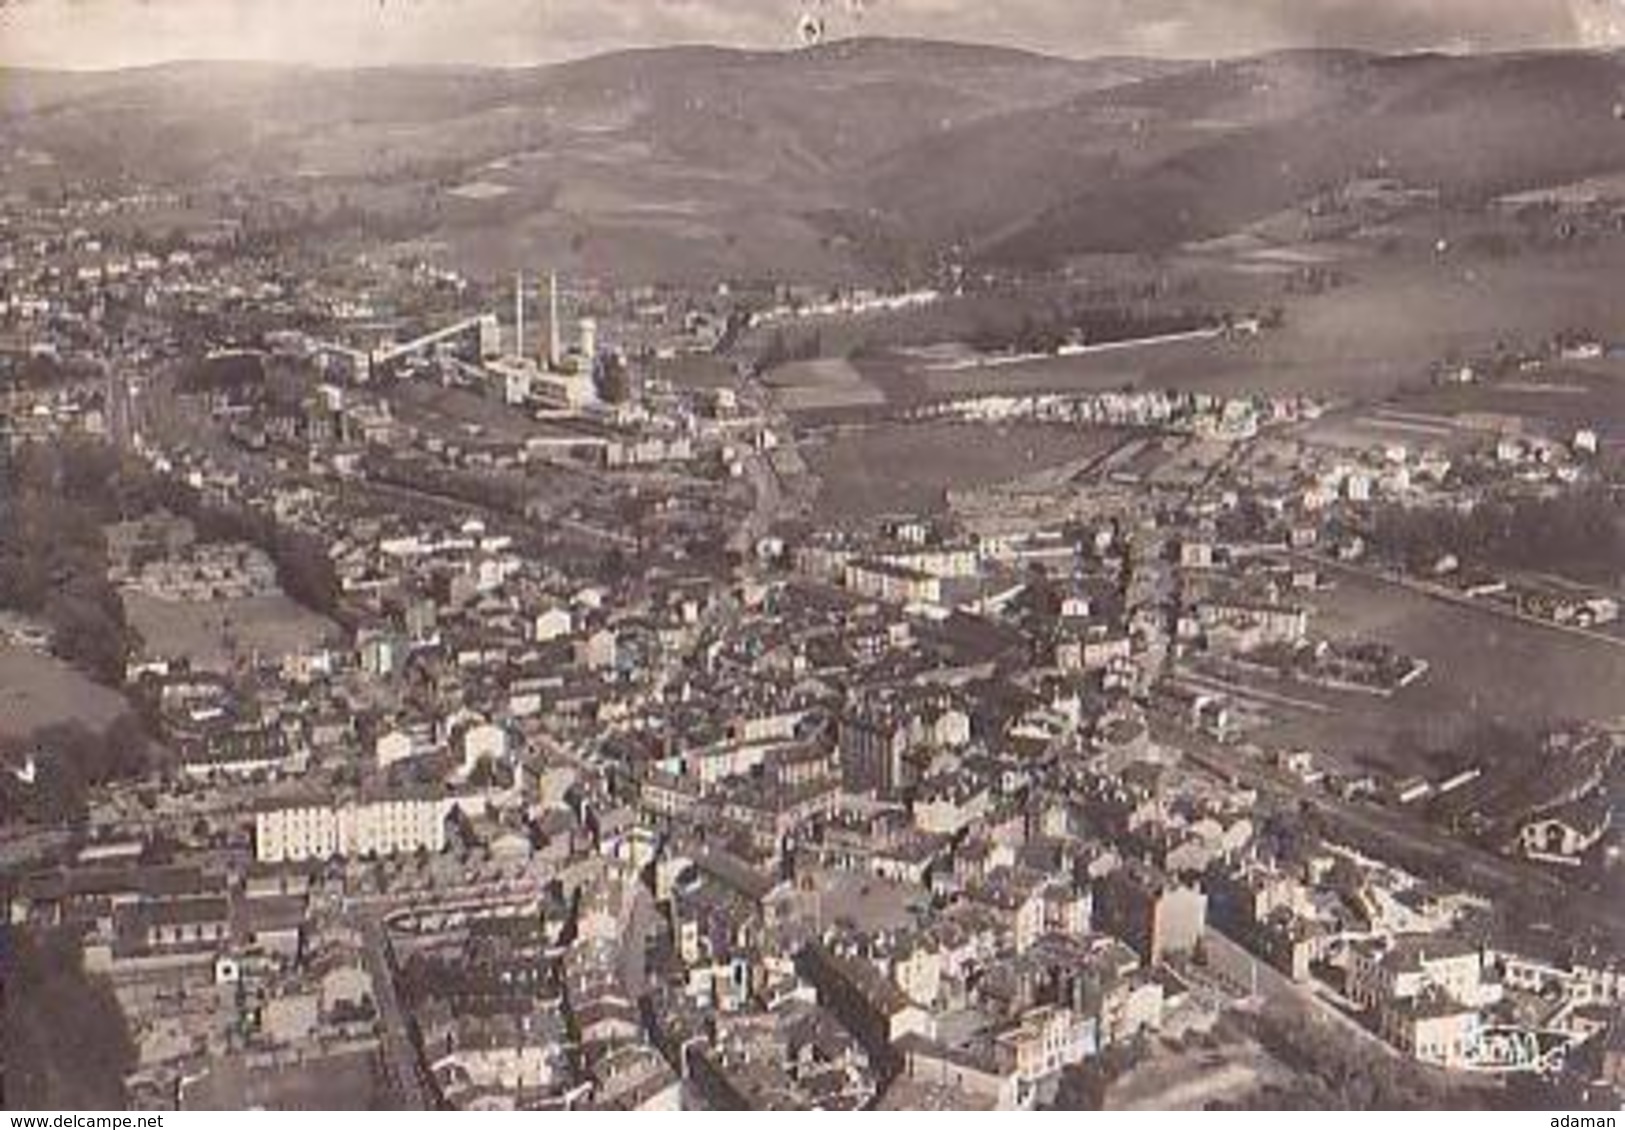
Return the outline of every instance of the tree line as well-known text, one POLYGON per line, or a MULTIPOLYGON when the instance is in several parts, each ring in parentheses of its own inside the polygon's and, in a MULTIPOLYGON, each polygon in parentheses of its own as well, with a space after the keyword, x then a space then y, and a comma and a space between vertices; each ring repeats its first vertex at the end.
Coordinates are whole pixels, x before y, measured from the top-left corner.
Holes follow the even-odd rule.
POLYGON ((1371 531, 1372 545, 1385 555, 1424 568, 1450 554, 1464 562, 1569 575, 1611 575, 1625 572, 1625 513, 1607 490, 1596 486, 1549 498, 1492 499, 1464 512, 1449 509, 1385 507, 1375 514, 1371 531))
POLYGON ((138 505, 121 479, 118 454, 109 446, 92 441, 69 440, 53 447, 28 447, 0 465, 0 495, 6 536, 0 543, 0 607, 44 620, 50 627, 55 653, 106 686, 119 686, 138 640, 125 618, 121 596, 109 580, 104 524, 119 520, 138 505))

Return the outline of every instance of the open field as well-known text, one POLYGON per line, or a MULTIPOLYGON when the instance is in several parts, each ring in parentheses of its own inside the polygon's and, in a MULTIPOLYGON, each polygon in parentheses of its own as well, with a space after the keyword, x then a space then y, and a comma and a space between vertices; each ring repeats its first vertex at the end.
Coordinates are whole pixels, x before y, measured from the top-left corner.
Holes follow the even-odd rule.
POLYGON ((1400 445, 1411 451, 1426 449, 1461 455, 1492 440, 1493 433, 1469 429, 1451 413, 1437 413, 1413 406, 1406 407, 1358 406, 1329 412, 1313 423, 1300 428, 1298 434, 1309 443, 1334 448, 1364 450, 1379 445, 1400 445))
POLYGON ((252 1068, 240 1058, 228 1057, 212 1062, 207 1072, 187 1086, 184 1108, 198 1110, 236 1110, 255 1109, 278 1110, 386 1109, 388 1097, 381 1070, 373 1053, 358 1052, 329 1057, 306 1064, 274 1068, 252 1068))
POLYGON ((920 887, 870 876, 838 871, 819 872, 817 879, 818 914, 822 923, 869 934, 907 929, 916 922, 915 910, 929 906, 929 894, 920 887))
POLYGON ((917 383, 922 399, 933 400, 988 394, 1081 393, 1116 390, 1140 385, 1144 380, 1152 357, 1171 351, 1193 348, 1188 345, 1168 345, 1068 358, 1040 359, 1004 365, 966 369, 916 369, 910 374, 917 383))
MULTIPOLYGON (((1266 393, 1315 395, 1325 398, 1377 398, 1426 382, 1433 367, 1449 359, 1480 356, 1500 342, 1511 348, 1537 349, 1559 332, 1584 326, 1606 337, 1625 337, 1625 323, 1604 297, 1625 261, 1625 246, 1609 243, 1595 248, 1498 259, 1483 256, 1375 255, 1366 247, 1307 245, 1347 275, 1344 283, 1319 294, 1289 294, 1282 279, 1260 279, 1245 256, 1203 257, 1170 262, 1167 274, 1192 282, 1194 292, 1151 304, 1237 311, 1282 307, 1284 325, 1254 337, 1156 342, 1080 356, 1047 358, 970 368, 945 367, 935 360, 965 340, 1012 296, 956 300, 887 323, 860 317, 822 319, 817 327, 826 352, 836 357, 860 342, 867 351, 850 362, 834 359, 783 368, 773 379, 788 409, 801 411, 879 403, 905 407, 955 397, 994 394, 1091 392, 1129 387, 1189 389, 1221 394, 1266 393)), ((1584 374, 1567 373, 1550 380, 1576 386, 1574 391, 1521 387, 1416 393, 1414 409, 1521 412, 1570 424, 1581 418, 1625 418, 1625 377, 1606 364, 1584 374)), ((1041 308, 1048 291, 1036 287, 1025 299, 1041 308)))
POLYGON ((695 390, 734 388, 738 383, 732 366, 722 359, 710 354, 685 355, 655 362, 652 368, 652 374, 655 378, 670 382, 675 388, 695 390))
POLYGON ((1032 424, 995 427, 969 424, 933 423, 929 424, 889 424, 810 437, 802 441, 802 451, 812 471, 823 482, 816 507, 820 521, 859 522, 890 514, 940 515, 947 507, 946 492, 998 483, 1100 454, 1121 440, 1115 433, 1032 424))
POLYGON ((1573 365, 1556 366, 1512 379, 1476 386, 1430 389, 1401 395, 1395 403, 1404 410, 1444 415, 1484 413, 1521 417, 1535 425, 1533 430, 1546 430, 1566 441, 1578 428, 1596 429, 1605 441, 1625 442, 1625 362, 1612 360, 1573 365))
POLYGON ((113 691, 93 682, 60 660, 7 644, 0 644, 0 739, 23 737, 39 729, 60 723, 75 722, 97 729, 103 728, 128 709, 124 699, 113 691))
POLYGON ((1265 1085, 1290 1086, 1294 1075, 1252 1040, 1213 1049, 1178 1051, 1166 1047, 1160 1048, 1113 1085, 1107 1096, 1106 1110, 1135 1111, 1205 1110, 1209 1104, 1220 1102, 1239 1103, 1265 1085))
POLYGON ((821 359, 788 364, 771 371, 766 379, 781 407, 788 412, 810 412, 856 408, 885 404, 887 395, 849 361, 837 359, 821 359))
POLYGON ((393 387, 392 400, 398 419, 454 441, 466 442, 475 437, 499 442, 518 443, 547 431, 526 415, 513 409, 495 397, 483 396, 466 389, 450 388, 422 381, 406 380, 393 387))
MULTIPOLYGON (((906 364, 872 377, 895 401, 994 392, 1085 391, 1129 385, 1226 393, 1300 393, 1325 397, 1378 397, 1426 380, 1432 366, 1452 357, 1476 357, 1499 343, 1533 350, 1561 331, 1582 327, 1609 338, 1625 336, 1625 320, 1607 298, 1625 262, 1625 248, 1611 243, 1592 249, 1529 255, 1508 259, 1401 256, 1386 258, 1351 249, 1339 266, 1350 274, 1347 284, 1316 295, 1288 295, 1276 286, 1261 288, 1237 260, 1202 272, 1200 295, 1206 306, 1244 309, 1279 304, 1286 314, 1283 328, 1251 338, 1175 343, 1125 351, 961 372, 920 372, 906 364)), ((1572 422, 1581 417, 1625 418, 1625 379, 1613 365, 1604 367, 1573 380, 1589 392, 1560 394, 1537 389, 1468 390, 1424 398, 1417 403, 1467 401, 1475 411, 1517 411, 1572 422)))
POLYGON ((125 593, 124 602, 127 617, 144 642, 144 650, 156 656, 188 658, 194 666, 214 668, 229 663, 232 650, 244 657, 257 653, 271 659, 313 648, 336 633, 337 626, 284 596, 264 597, 203 603, 168 601, 137 593, 125 593))
POLYGON ((1269 393, 1369 401, 1405 390, 1405 408, 1416 411, 1496 411, 1529 415, 1569 428, 1582 420, 1625 423, 1625 366, 1614 363, 1557 369, 1496 387, 1437 391, 1426 384, 1439 364, 1485 357, 1496 349, 1539 351, 1557 334, 1578 329, 1625 341, 1625 321, 1608 299, 1625 259, 1625 241, 1610 239, 1591 245, 1499 257, 1467 250, 1436 254, 1418 240, 1391 254, 1378 253, 1370 242, 1309 242, 1270 249, 1273 273, 1261 274, 1256 249, 1175 255, 1156 264, 1084 261, 1070 284, 1032 283, 1004 292, 948 299, 926 309, 881 315, 829 316, 784 330, 792 341, 816 330, 825 358, 780 368, 769 378, 786 409, 802 413, 848 411, 850 419, 882 404, 898 408, 972 395, 1087 392, 1134 387, 1184 389, 1220 394, 1269 393), (964 344, 990 325, 1008 325, 1013 312, 1081 306, 1126 306, 1140 313, 1282 311, 1283 325, 1252 337, 1156 341, 1089 354, 958 368, 942 363, 971 353, 964 344), (1339 281, 1318 294, 1291 289, 1296 272, 1310 265, 1337 271, 1339 281), (1165 287, 1160 296, 1125 302, 1124 295, 1165 287))
MULTIPOLYGON (((1430 750, 1448 749, 1481 722, 1500 722, 1526 728, 1572 720, 1608 720, 1625 713, 1625 648, 1439 601, 1377 581, 1339 573, 1335 590, 1316 597, 1318 613, 1312 630, 1321 636, 1382 641, 1431 664, 1427 677, 1390 698, 1296 686, 1282 693, 1331 708, 1325 713, 1290 710, 1262 737, 1336 755, 1350 762, 1388 759, 1402 735, 1430 750)), ((1281 691, 1281 684, 1260 683, 1263 689, 1281 691)), ((1426 766, 1395 766, 1410 772, 1426 766)))
POLYGON ((1608 337, 1625 331, 1625 321, 1606 296, 1625 261, 1625 247, 1610 244, 1596 249, 1524 256, 1508 259, 1436 257, 1357 258, 1343 264, 1352 276, 1348 284, 1314 296, 1282 296, 1276 299, 1286 309, 1284 328, 1249 341, 1215 346, 1206 358, 1176 357, 1147 369, 1146 382, 1155 386, 1183 385, 1221 393, 1245 388, 1338 396, 1380 395, 1425 378, 1431 365, 1452 356, 1473 357, 1500 341, 1515 347, 1536 347, 1563 330, 1585 326, 1608 337))

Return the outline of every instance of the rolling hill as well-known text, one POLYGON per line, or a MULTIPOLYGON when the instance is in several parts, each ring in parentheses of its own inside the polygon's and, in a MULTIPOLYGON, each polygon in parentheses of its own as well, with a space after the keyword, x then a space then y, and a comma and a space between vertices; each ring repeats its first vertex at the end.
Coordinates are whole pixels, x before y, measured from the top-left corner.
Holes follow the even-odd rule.
MULTIPOLYGON (((1625 167, 1625 124, 1618 116, 1625 90, 1625 67, 1617 56, 1590 54, 1383 58, 1320 54, 1231 63, 1213 73, 1192 72, 1106 92, 1071 104, 1098 116, 1104 106, 1139 123, 1150 140, 1116 148, 1105 173, 1001 230, 985 228, 981 250, 995 261, 1024 262, 1080 251, 1154 251, 1228 233, 1354 178, 1378 175, 1438 191, 1446 201, 1472 205, 1503 193, 1562 183, 1625 167), (1194 117, 1193 103, 1209 107, 1194 117)), ((1006 124, 1031 138, 1055 129, 1055 110, 1042 110, 1006 124)))
POLYGON ((788 54, 689 47, 626 52, 533 69, 411 68, 342 71, 257 64, 189 63, 94 75, 1 71, 0 149, 27 157, 0 168, 0 187, 47 192, 63 183, 172 185, 203 215, 329 217, 326 238, 342 238, 347 224, 390 242, 417 244, 475 271, 489 274, 544 259, 561 267, 647 278, 740 274, 863 275, 926 259, 954 244, 991 263, 1046 263, 1075 252, 1160 250, 1232 232, 1354 177, 1382 173, 1463 201, 1625 169, 1625 65, 1605 53, 1383 57, 1348 51, 1302 51, 1207 63, 1109 59, 1074 61, 991 47, 868 38, 788 54))

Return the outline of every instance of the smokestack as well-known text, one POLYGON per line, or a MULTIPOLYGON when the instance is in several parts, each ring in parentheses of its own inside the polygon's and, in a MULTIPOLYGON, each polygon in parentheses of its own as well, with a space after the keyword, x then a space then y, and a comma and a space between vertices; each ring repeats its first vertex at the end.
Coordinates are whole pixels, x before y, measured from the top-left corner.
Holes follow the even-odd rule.
POLYGON ((559 282, 557 272, 553 270, 549 276, 549 329, 547 345, 547 368, 552 371, 557 371, 560 365, 562 351, 561 346, 559 312, 559 282))
POLYGON ((580 350, 584 364, 588 372, 592 372, 592 367, 595 361, 598 347, 597 324, 596 320, 592 318, 581 318, 580 323, 580 350))
POLYGON ((516 273, 515 302, 515 344, 514 357, 521 359, 525 356, 525 340, 524 307, 525 287, 524 274, 522 270, 516 273))

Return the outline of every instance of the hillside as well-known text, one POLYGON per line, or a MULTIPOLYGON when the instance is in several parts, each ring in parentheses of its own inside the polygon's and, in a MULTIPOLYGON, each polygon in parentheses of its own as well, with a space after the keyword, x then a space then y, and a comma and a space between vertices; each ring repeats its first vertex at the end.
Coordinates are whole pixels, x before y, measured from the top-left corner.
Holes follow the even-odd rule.
POLYGON ((450 163, 485 161, 492 154, 564 149, 586 137, 648 144, 658 157, 713 163, 712 172, 765 163, 816 173, 865 161, 923 134, 1143 76, 1151 65, 1128 61, 1081 63, 1002 49, 871 39, 790 54, 687 47, 617 53, 553 67, 509 70, 407 68, 348 71, 249 63, 184 63, 107 73, 0 72, 8 97, 0 132, 9 142, 38 148, 59 159, 64 176, 101 177, 125 173, 159 184, 205 176, 227 181, 248 166, 339 157, 316 171, 331 175, 380 171, 371 161, 381 152, 395 166, 431 155, 450 163))
POLYGON ((188 212, 171 223, 225 216, 260 224, 297 217, 325 234, 423 247, 481 274, 537 262, 648 279, 739 274, 861 275, 926 261, 951 244, 996 263, 1041 264, 1075 252, 1160 250, 1234 231, 1354 177, 1382 173, 1463 201, 1625 169, 1625 66, 1601 53, 1382 57, 1346 51, 1303 51, 1199 64, 1120 59, 1073 61, 999 48, 868 38, 789 54, 690 47, 616 53, 563 65, 528 69, 412 68, 342 71, 255 64, 189 63, 102 74, 0 73, 8 94, 0 124, 0 147, 23 156, 0 170, 0 187, 49 192, 54 184, 169 185, 187 193, 188 212))
MULTIPOLYGON (((1253 60, 1116 89, 1072 102, 1070 113, 1127 118, 1130 126, 1090 131, 1086 143, 1103 149, 1109 136, 1121 143, 1107 151, 1103 174, 1046 203, 1027 216, 983 228, 981 248, 990 259, 1020 263, 1081 251, 1147 251, 1225 234, 1354 178, 1379 175, 1440 192, 1445 201, 1471 205, 1509 191, 1562 183, 1625 167, 1625 125, 1616 114, 1625 88, 1625 67, 1616 55, 1535 55, 1460 58, 1436 56, 1395 58, 1313 55, 1253 60)), ((1056 112, 1048 108, 1004 123, 1008 132, 1078 150, 1057 138, 1056 112)), ((1052 165, 1037 155, 1007 167, 1012 181, 1052 165)))
POLYGON ((839 243, 827 218, 851 207, 843 183, 857 170, 921 137, 1161 72, 1169 66, 1130 60, 1070 61, 1011 50, 932 42, 876 39, 841 42, 801 53, 753 52, 694 47, 624 52, 552 67, 513 70, 411 69, 341 71, 255 64, 189 63, 103 74, 59 75, 23 71, 0 75, 8 91, 0 146, 28 155, 0 175, 10 187, 48 190, 60 182, 182 186, 199 208, 242 208, 238 188, 304 215, 359 208, 395 236, 412 235, 441 246, 474 270, 499 271, 543 257, 567 267, 645 275, 767 271, 793 260, 812 272, 844 273, 864 252, 839 243))

